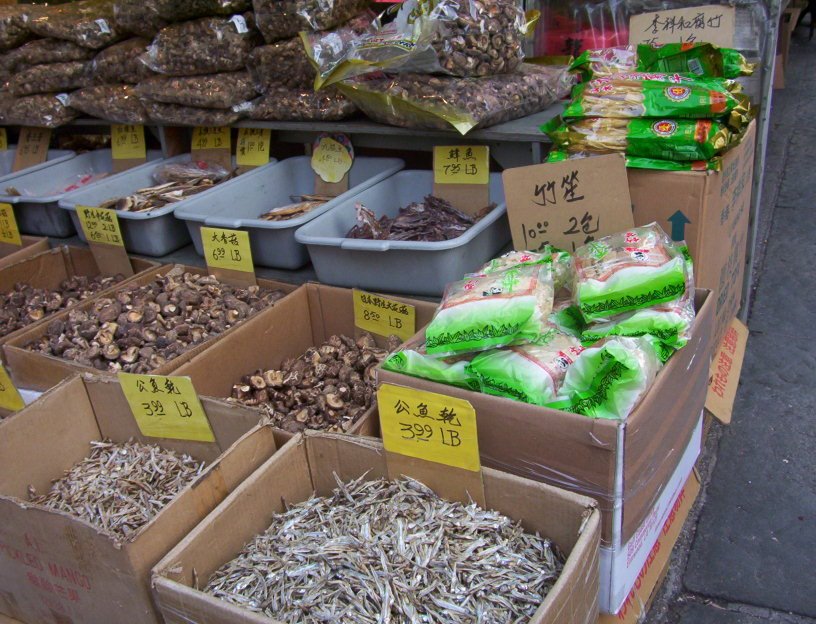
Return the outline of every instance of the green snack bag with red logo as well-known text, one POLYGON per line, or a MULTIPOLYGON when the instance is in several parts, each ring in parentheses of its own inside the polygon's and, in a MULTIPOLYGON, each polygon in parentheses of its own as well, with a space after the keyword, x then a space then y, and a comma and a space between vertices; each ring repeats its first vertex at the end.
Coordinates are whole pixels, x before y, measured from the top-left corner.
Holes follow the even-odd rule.
POLYGON ((736 78, 740 76, 749 76, 753 74, 757 64, 747 62, 743 55, 731 48, 720 48, 710 43, 697 42, 695 43, 673 43, 656 46, 641 43, 637 48, 637 67, 639 71, 671 73, 678 73, 702 77, 713 77, 736 78))
MULTIPOLYGON (((652 169, 667 171, 721 171, 722 163, 720 156, 707 161, 676 161, 625 155, 625 163, 628 168, 652 169)), ((585 151, 571 152, 555 149, 548 154, 547 162, 562 162, 573 159, 590 157, 597 154, 585 151)))

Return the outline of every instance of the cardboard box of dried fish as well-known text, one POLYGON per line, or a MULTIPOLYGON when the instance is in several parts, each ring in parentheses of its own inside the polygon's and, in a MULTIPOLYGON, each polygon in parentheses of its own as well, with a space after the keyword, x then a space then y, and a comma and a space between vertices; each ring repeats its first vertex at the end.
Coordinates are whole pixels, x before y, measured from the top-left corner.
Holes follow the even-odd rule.
POLYGON ((159 607, 167 624, 198 622, 245 623, 344 622, 526 622, 538 624, 594 624, 597 618, 599 514, 592 499, 486 468, 483 472, 486 510, 469 501, 446 500, 410 477, 388 482, 384 448, 375 440, 309 432, 292 440, 242 484, 153 569, 153 581, 159 607))
POLYGON ((248 175, 244 175, 236 185, 225 186, 199 198, 192 199, 177 207, 175 217, 185 221, 198 253, 203 256, 203 249, 200 232, 202 226, 241 229, 249 232, 254 264, 261 266, 296 269, 308 263, 308 254, 304 246, 295 240, 296 229, 366 189, 394 174, 404 167, 404 161, 397 158, 369 157, 356 157, 348 175, 348 190, 337 196, 320 194, 308 155, 283 159, 277 166, 252 173, 251 184, 248 175))
POLYGON ((23 332, 4 346, 14 384, 21 389, 44 391, 75 373, 90 372, 114 374, 120 371, 135 373, 168 374, 198 353, 214 344, 247 319, 278 302, 297 288, 292 284, 260 279, 257 286, 235 287, 224 284, 198 267, 166 265, 129 281, 123 286, 56 315, 47 322, 23 332))
MULTIPOLYGON (((152 256, 163 256, 190 243, 190 238, 183 222, 176 219, 174 213, 180 207, 186 206, 194 196, 211 197, 210 190, 217 186, 231 187, 235 182, 235 169, 227 170, 220 166, 191 161, 190 155, 182 155, 135 168, 100 182, 89 188, 67 194, 59 202, 60 207, 67 211, 84 241, 76 210, 77 206, 98 206, 116 209, 126 249, 131 252, 152 256)), ((269 164, 242 175, 240 180, 250 180, 262 171, 275 166, 276 160, 271 159, 269 164)))
POLYGON ((334 208, 298 229, 294 237, 307 248, 319 280, 324 283, 382 291, 440 296, 447 284, 491 258, 510 241, 501 174, 491 174, 488 206, 475 215, 461 213, 443 200, 432 196, 433 172, 405 169, 366 190, 338 203, 334 208))
MULTIPOLYGON (((372 407, 376 399, 374 372, 376 365, 401 342, 398 338, 363 334, 355 327, 352 291, 310 283, 231 333, 230 337, 197 355, 179 369, 176 374, 189 376, 200 393, 259 408, 268 416, 273 424, 291 433, 311 429, 377 435, 378 423, 372 407)), ((433 303, 409 299, 398 299, 415 307, 417 327, 429 322, 435 308, 433 303)))
POLYGON ((162 622, 152 602, 149 570, 231 491, 277 450, 273 428, 258 425, 257 414, 237 406, 226 406, 203 398, 202 404, 214 436, 213 443, 142 436, 116 379, 75 376, 0 424, 0 537, 4 546, 0 552, 0 612, 26 622, 114 622, 124 618, 127 622, 150 624, 162 622))

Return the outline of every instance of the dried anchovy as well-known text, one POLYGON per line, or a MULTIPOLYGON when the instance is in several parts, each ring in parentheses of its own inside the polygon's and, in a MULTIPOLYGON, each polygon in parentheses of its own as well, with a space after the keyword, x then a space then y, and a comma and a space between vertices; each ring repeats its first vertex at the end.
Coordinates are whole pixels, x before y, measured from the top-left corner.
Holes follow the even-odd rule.
POLYGON ((114 21, 117 29, 142 37, 151 39, 163 28, 169 24, 158 15, 157 0, 116 0, 114 4, 114 21))
POLYGON ((283 221, 293 219, 309 212, 335 198, 334 197, 317 195, 304 195, 302 196, 290 196, 290 199, 295 203, 274 208, 260 215, 258 218, 262 220, 273 221, 283 221))
POLYGON ((115 537, 130 540, 203 471, 206 462, 198 461, 187 455, 163 449, 159 446, 130 441, 124 444, 106 441, 92 441, 90 455, 65 472, 64 476, 54 481, 48 493, 39 494, 29 485, 29 498, 33 503, 68 513, 87 521, 99 529, 115 537))
POLYGON ((241 113, 228 109, 201 108, 144 100, 143 103, 151 121, 157 123, 184 126, 196 126, 216 127, 232 125, 242 117, 241 113))
POLYGON ((89 83, 88 70, 89 66, 87 62, 81 61, 70 61, 72 62, 37 65, 15 73, 8 83, 8 88, 12 95, 18 97, 41 93, 49 93, 74 90, 85 86, 89 83))
POLYGON ((430 489, 414 479, 368 480, 365 475, 344 485, 335 474, 338 486, 330 497, 313 497, 273 516, 271 527, 248 544, 236 558, 216 570, 203 591, 219 599, 286 623, 377 622, 524 622, 531 618, 563 571, 564 557, 550 540, 524 532, 520 524, 494 511, 441 499, 430 489))
POLYGON ((357 14, 365 10, 368 5, 368 0, 334 0, 330 3, 323 0, 252 0, 258 27, 267 43, 271 43, 296 36, 301 31, 326 30, 348 21, 357 14))
POLYGON ((429 194, 422 202, 416 202, 400 209, 397 217, 392 219, 386 215, 377 220, 373 212, 359 203, 355 205, 357 222, 347 234, 347 238, 410 241, 440 241, 449 240, 460 236, 488 213, 495 208, 496 204, 491 204, 472 217, 456 209, 447 201, 429 194))
POLYGON ((142 62, 140 56, 144 54, 150 42, 146 39, 137 37, 132 38, 109 47, 98 53, 91 63, 91 76, 94 84, 118 84, 122 83, 135 84, 153 75, 152 71, 142 62))
POLYGON ((61 101, 60 96, 67 102, 67 94, 38 94, 14 99, 5 107, 5 124, 14 125, 54 128, 67 123, 78 117, 77 111, 61 101))
POLYGON ((27 24, 30 31, 42 37, 51 37, 71 41, 87 48, 97 49, 110 45, 123 37, 123 33, 117 30, 114 23, 113 0, 82 0, 61 5, 31 7, 30 19, 27 24))
POLYGON ((271 86, 264 95, 252 101, 248 113, 250 118, 256 120, 303 121, 335 121, 344 119, 354 114, 357 110, 356 106, 342 94, 334 88, 330 88, 315 92, 310 89, 292 89, 282 86, 271 86))
POLYGON ((94 57, 94 51, 71 42, 54 39, 38 39, 24 44, 18 48, 11 50, 0 57, 0 65, 12 72, 36 65, 90 60, 94 57))
POLYGON ((257 96, 257 92, 248 72, 240 71, 196 76, 175 77, 169 76, 154 76, 139 83, 137 90, 142 98, 164 103, 203 108, 226 109, 245 102, 257 96))
POLYGON ((17 283, 13 290, 0 294, 0 336, 5 336, 19 329, 42 319, 47 315, 72 306, 112 286, 123 279, 122 274, 114 277, 98 276, 91 278, 84 276, 77 276, 66 279, 55 289, 36 288, 24 283, 17 283))
POLYGON ((133 85, 98 85, 85 88, 71 93, 68 100, 71 107, 88 115, 115 123, 124 124, 143 124, 148 122, 147 112, 137 95, 133 85))

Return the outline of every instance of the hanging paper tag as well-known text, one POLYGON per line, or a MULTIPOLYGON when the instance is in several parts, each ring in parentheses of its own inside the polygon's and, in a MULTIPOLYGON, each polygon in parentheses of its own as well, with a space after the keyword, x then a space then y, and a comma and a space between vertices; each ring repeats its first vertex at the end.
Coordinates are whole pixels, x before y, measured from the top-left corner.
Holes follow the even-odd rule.
POLYGON ((0 364, 0 408, 10 411, 15 412, 26 406, 18 390, 14 385, 2 364, 0 364))
POLYGON ((210 273, 226 283, 240 286, 253 285, 257 284, 252 257, 249 236, 248 232, 244 231, 219 228, 202 227, 200 231, 202 238, 205 260, 210 273))
POLYGON ((433 194, 448 201, 456 208, 468 214, 474 215, 489 205, 489 182, 490 178, 489 161, 489 148, 485 146, 435 146, 433 152, 434 181, 433 194))
POLYGON ((355 327, 383 336, 396 335, 403 340, 407 340, 416 333, 415 307, 378 295, 354 289, 353 294, 355 327))
POLYGON ((332 134, 322 133, 316 139, 313 146, 311 165, 316 174, 315 179, 315 194, 320 195, 337 196, 349 189, 348 173, 353 164, 354 156, 354 150, 349 137, 344 134, 332 134))
POLYGON ((119 381, 141 433, 147 437, 165 438, 206 442, 214 442, 215 440, 209 421, 189 377, 146 375, 119 373, 119 381))
POLYGON ((8 149, 8 145, 7 132, 5 128, 0 128, 0 151, 5 151, 8 149))
POLYGON ((146 147, 144 125, 127 125, 113 124, 111 128, 111 145, 113 158, 114 172, 120 172, 146 162, 146 147))
POLYGON ((115 210, 88 206, 77 206, 76 210, 86 240, 101 272, 106 275, 120 275, 129 276, 134 274, 131 262, 126 252, 118 218, 115 210))
POLYGON ((237 15, 233 15, 229 21, 233 23, 236 29, 239 34, 244 34, 249 32, 249 30, 245 18, 241 15, 235 14, 237 15))
POLYGON ((232 170, 231 143, 231 129, 227 127, 195 127, 192 134, 191 153, 193 161, 201 161, 212 164, 218 164, 229 170, 232 170))
POLYGON ((48 148, 50 142, 51 130, 42 128, 22 127, 20 130, 12 171, 16 172, 32 166, 45 162, 47 158, 48 148))
POLYGON ((267 129, 251 128, 240 128, 238 132, 238 140, 236 150, 236 161, 238 166, 247 167, 256 167, 268 164, 269 160, 271 130, 267 129))
POLYGON ((104 34, 110 34, 111 32, 110 26, 106 20, 101 18, 95 20, 95 22, 99 27, 100 31, 104 34))
POLYGON ((13 205, 6 203, 0 203, 0 243, 14 246, 21 247, 22 243, 14 212, 13 205))

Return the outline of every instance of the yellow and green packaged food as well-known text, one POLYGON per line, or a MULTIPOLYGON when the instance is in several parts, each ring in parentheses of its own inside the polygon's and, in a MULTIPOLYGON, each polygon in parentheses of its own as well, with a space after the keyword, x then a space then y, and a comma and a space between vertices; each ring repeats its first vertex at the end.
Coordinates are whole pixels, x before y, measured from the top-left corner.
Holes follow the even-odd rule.
POLYGON ((637 67, 639 71, 651 71, 669 73, 677 73, 702 77, 714 77, 733 78, 752 75, 756 67, 756 63, 749 63, 742 54, 732 48, 721 48, 709 43, 697 42, 695 43, 673 43, 656 46, 641 43, 637 48, 637 67))
POLYGON ((480 385, 477 379, 469 372, 467 368, 473 355, 465 354, 460 356, 446 357, 433 356, 428 354, 424 344, 416 346, 407 346, 403 349, 392 354, 381 364, 384 369, 436 382, 476 391, 480 391, 480 385))
POLYGON ((511 251, 484 264, 474 275, 484 275, 501 271, 517 266, 526 266, 540 264, 550 264, 552 271, 554 287, 556 293, 559 289, 571 287, 573 271, 571 254, 550 245, 546 245, 539 252, 525 251, 511 251))
MULTIPOLYGON (((722 160, 719 156, 707 161, 677 161, 645 157, 625 155, 625 163, 627 168, 633 168, 650 169, 666 171, 719 171, 722 167, 722 160)), ((548 154, 547 162, 561 162, 573 159, 591 157, 599 154, 586 151, 569 152, 555 149, 548 154)))

